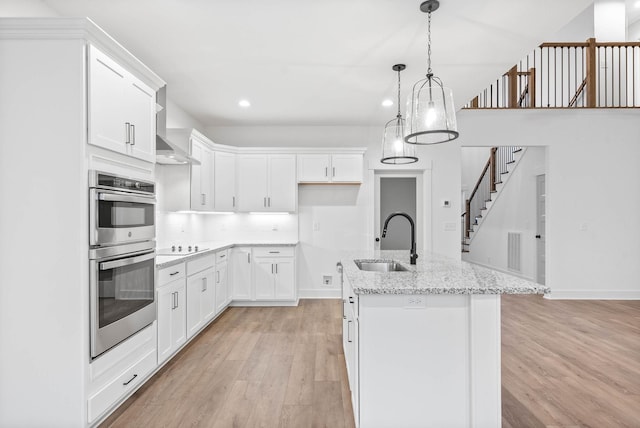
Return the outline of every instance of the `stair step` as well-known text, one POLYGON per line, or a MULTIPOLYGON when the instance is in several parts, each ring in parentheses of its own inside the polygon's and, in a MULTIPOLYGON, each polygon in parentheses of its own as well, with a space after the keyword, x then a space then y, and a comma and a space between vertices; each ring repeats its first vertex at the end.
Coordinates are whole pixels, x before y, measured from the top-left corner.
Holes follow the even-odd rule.
POLYGON ((515 150, 511 153, 517 153, 522 151, 522 148, 520 148, 515 150))
POLYGON ((511 164, 515 163, 515 160, 511 160, 511 161, 505 163, 507 164, 511 164))

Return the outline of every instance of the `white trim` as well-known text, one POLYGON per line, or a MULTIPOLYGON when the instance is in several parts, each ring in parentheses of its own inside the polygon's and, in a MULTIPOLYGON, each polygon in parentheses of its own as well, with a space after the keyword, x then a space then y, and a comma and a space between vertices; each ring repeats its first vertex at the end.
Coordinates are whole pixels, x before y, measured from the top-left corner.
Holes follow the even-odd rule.
POLYGON ((231 307, 275 307, 294 306, 298 306, 299 300, 291 301, 281 301, 277 300, 269 301, 242 301, 233 301, 228 305, 231 307))
POLYGON ((341 299, 341 289, 298 289, 298 295, 300 299, 341 299))
POLYGON ((552 300, 640 300, 640 290, 560 290, 556 291, 552 288, 550 294, 546 294, 544 298, 552 300))

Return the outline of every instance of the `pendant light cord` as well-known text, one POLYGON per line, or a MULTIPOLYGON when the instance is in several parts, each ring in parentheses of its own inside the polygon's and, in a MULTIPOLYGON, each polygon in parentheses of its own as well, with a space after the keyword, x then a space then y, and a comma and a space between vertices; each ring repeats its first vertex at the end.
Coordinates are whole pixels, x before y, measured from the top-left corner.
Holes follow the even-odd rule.
POLYGON ((397 72, 398 74, 398 83, 397 98, 398 100, 397 105, 398 109, 397 114, 397 118, 400 119, 402 118, 400 106, 401 98, 401 89, 400 91, 401 85, 401 79, 400 75, 401 71, 399 68, 397 72))
POLYGON ((428 51, 427 70, 427 77, 429 78, 433 75, 431 65, 431 11, 429 11, 428 14, 428 48, 427 53, 428 51))

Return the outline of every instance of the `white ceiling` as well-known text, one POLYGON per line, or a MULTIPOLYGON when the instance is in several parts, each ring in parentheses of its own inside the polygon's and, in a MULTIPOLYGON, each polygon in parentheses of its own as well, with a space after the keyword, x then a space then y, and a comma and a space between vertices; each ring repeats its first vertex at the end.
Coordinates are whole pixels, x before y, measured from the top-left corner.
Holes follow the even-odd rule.
MULTIPOLYGON (((168 97, 205 126, 238 125, 378 125, 394 116, 396 107, 384 108, 380 103, 386 98, 395 99, 396 74, 390 69, 394 63, 406 63, 408 68, 402 74, 404 99, 412 84, 426 74, 426 14, 419 11, 419 0, 42 0, 61 16, 88 16, 164 79, 168 83, 168 97), (250 100, 252 105, 247 109, 239 108, 238 101, 243 98, 250 100)), ((563 26, 590 4, 592 0, 441 0, 441 8, 432 15, 433 71, 454 91, 457 106, 461 106, 528 52, 563 26)))

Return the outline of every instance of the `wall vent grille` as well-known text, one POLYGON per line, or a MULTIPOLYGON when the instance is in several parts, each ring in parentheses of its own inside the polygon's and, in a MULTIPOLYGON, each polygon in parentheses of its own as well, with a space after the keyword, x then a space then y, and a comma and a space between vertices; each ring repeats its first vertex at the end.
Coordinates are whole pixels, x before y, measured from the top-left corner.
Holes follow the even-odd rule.
POLYGON ((508 261, 507 266, 509 270, 519 272, 521 271, 521 233, 517 232, 508 232, 507 253, 508 261))

